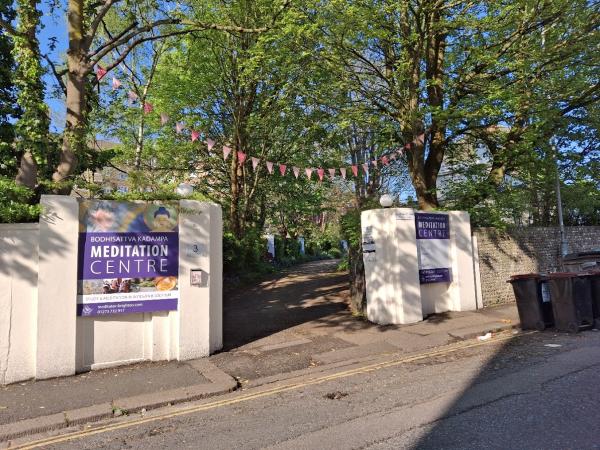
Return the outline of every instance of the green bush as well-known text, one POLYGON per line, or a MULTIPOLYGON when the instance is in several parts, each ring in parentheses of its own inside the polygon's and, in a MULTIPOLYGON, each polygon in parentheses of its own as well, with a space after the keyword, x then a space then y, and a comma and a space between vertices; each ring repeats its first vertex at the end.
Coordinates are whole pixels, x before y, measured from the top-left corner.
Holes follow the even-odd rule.
POLYGON ((40 204, 30 204, 35 195, 34 191, 23 186, 18 185, 11 179, 0 177, 0 223, 9 223, 32 222, 37 221, 40 213, 40 204))
POLYGON ((333 259, 337 259, 341 258, 342 254, 341 250, 338 248, 330 248, 329 250, 325 252, 327 255, 333 259))
POLYGON ((234 275, 242 277, 246 274, 259 273, 267 273, 271 271, 272 266, 267 261, 265 257, 266 249, 266 241, 256 230, 251 230, 241 239, 237 239, 231 232, 225 232, 223 238, 223 261, 224 273, 227 275, 234 275))

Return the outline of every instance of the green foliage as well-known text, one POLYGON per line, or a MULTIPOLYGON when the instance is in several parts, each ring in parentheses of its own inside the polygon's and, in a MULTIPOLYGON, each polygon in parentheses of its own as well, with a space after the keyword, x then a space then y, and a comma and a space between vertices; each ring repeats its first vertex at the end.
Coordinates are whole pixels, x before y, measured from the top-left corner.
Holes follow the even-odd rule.
MULTIPOLYGON (((19 114, 19 108, 16 102, 16 96, 15 87, 13 81, 13 74, 15 67, 14 59, 12 53, 13 44, 12 40, 8 35, 4 33, 0 35, 0 176, 14 177, 16 173, 16 160, 13 147, 14 137, 14 120, 19 114)), ((10 22, 14 19, 15 15, 11 0, 0 0, 0 16, 5 22, 10 22)))
POLYGON ((50 120, 48 108, 44 100, 45 90, 42 78, 44 74, 40 59, 41 55, 37 33, 40 26, 41 13, 37 8, 37 2, 30 0, 19 0, 17 4, 18 22, 17 30, 25 34, 25 36, 14 36, 13 56, 17 65, 14 77, 14 82, 18 90, 17 101, 22 110, 22 114, 15 124, 17 153, 30 152, 37 163, 39 173, 47 177, 53 171, 53 167, 49 167, 47 154, 50 120))
POLYGON ((255 277, 262 274, 271 273, 273 270, 273 265, 268 262, 266 256, 266 240, 255 230, 249 232, 240 240, 230 232, 225 232, 223 236, 223 268, 225 276, 247 279, 255 277))
POLYGON ((30 205, 31 199, 35 197, 35 193, 31 189, 18 185, 11 179, 4 177, 0 177, 0 223, 9 223, 32 222, 37 221, 40 212, 40 208, 39 204, 30 205))

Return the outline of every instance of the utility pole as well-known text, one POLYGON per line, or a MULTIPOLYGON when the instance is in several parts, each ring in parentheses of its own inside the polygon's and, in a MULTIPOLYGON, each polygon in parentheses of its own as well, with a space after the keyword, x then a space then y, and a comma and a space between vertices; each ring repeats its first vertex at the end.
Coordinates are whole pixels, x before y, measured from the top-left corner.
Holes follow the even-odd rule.
POLYGON ((552 146, 556 168, 556 189, 557 205, 558 217, 560 233, 560 246, 561 266, 562 264, 562 260, 568 252, 568 244, 566 240, 566 236, 563 218, 563 214, 561 194, 560 181, 560 176, 558 158, 558 152, 556 146, 553 144, 552 146))

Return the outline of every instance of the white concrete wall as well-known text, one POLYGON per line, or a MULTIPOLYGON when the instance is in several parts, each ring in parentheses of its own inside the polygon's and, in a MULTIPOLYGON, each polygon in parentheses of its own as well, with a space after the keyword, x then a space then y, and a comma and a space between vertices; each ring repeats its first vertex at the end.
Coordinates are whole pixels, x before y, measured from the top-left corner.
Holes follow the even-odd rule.
POLYGON ((362 212, 361 217, 361 224, 364 242, 367 227, 371 227, 372 236, 375 243, 375 253, 364 253, 364 259, 367 293, 367 316, 370 321, 381 324, 404 324, 417 322, 423 319, 419 286, 417 251, 415 240, 415 233, 414 210, 406 208, 395 208, 393 209, 375 209, 362 212))
POLYGON ((179 226, 180 254, 179 281, 180 298, 177 311, 162 311, 150 313, 87 317, 76 317, 77 267, 79 205, 75 198, 63 196, 42 196, 43 213, 38 224, 0 224, 0 384, 6 384, 32 378, 47 378, 74 374, 78 371, 103 368, 145 360, 191 359, 206 356, 222 347, 222 215, 220 207, 213 204, 182 200, 179 226), (190 286, 191 269, 201 269, 205 274, 205 283, 200 286, 190 286), (199 252, 190 251, 196 245, 199 252))
POLYGON ((35 375, 37 312, 38 241, 39 237, 39 224, 0 224, 0 384, 8 384, 34 377, 35 375))
POLYGON ((448 242, 450 249, 452 283, 444 282, 419 284, 418 249, 415 226, 414 210, 407 208, 388 208, 364 211, 361 216, 361 224, 363 236, 363 247, 367 231, 367 227, 371 227, 375 248, 375 253, 363 253, 365 268, 367 296, 367 316, 370 321, 381 324, 404 324, 418 322, 425 316, 432 313, 473 310, 477 308, 473 254, 469 216, 467 212, 455 211, 449 212, 450 238, 448 242))
POLYGON ((41 197, 42 212, 39 223, 40 234, 39 243, 38 297, 37 325, 36 378, 48 378, 73 374, 76 367, 75 353, 76 349, 76 322, 77 266, 79 219, 79 205, 74 197, 50 195, 41 197))

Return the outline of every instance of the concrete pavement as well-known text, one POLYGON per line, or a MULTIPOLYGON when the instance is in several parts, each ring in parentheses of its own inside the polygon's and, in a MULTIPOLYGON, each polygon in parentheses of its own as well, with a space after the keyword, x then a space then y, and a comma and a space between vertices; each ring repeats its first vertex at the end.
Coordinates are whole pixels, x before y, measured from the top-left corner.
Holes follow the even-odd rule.
POLYGON ((519 325, 515 305, 507 305, 477 312, 448 313, 432 316, 418 324, 403 326, 377 326, 351 314, 346 307, 347 283, 345 275, 335 272, 335 262, 321 261, 293 268, 249 290, 225 297, 225 345, 229 350, 205 359, 183 363, 173 362, 148 363, 87 373, 59 379, 27 382, 3 387, 0 391, 0 441, 40 432, 142 411, 229 392, 237 387, 249 388, 368 361, 387 355, 401 357, 473 338, 491 331, 507 330, 519 325))

